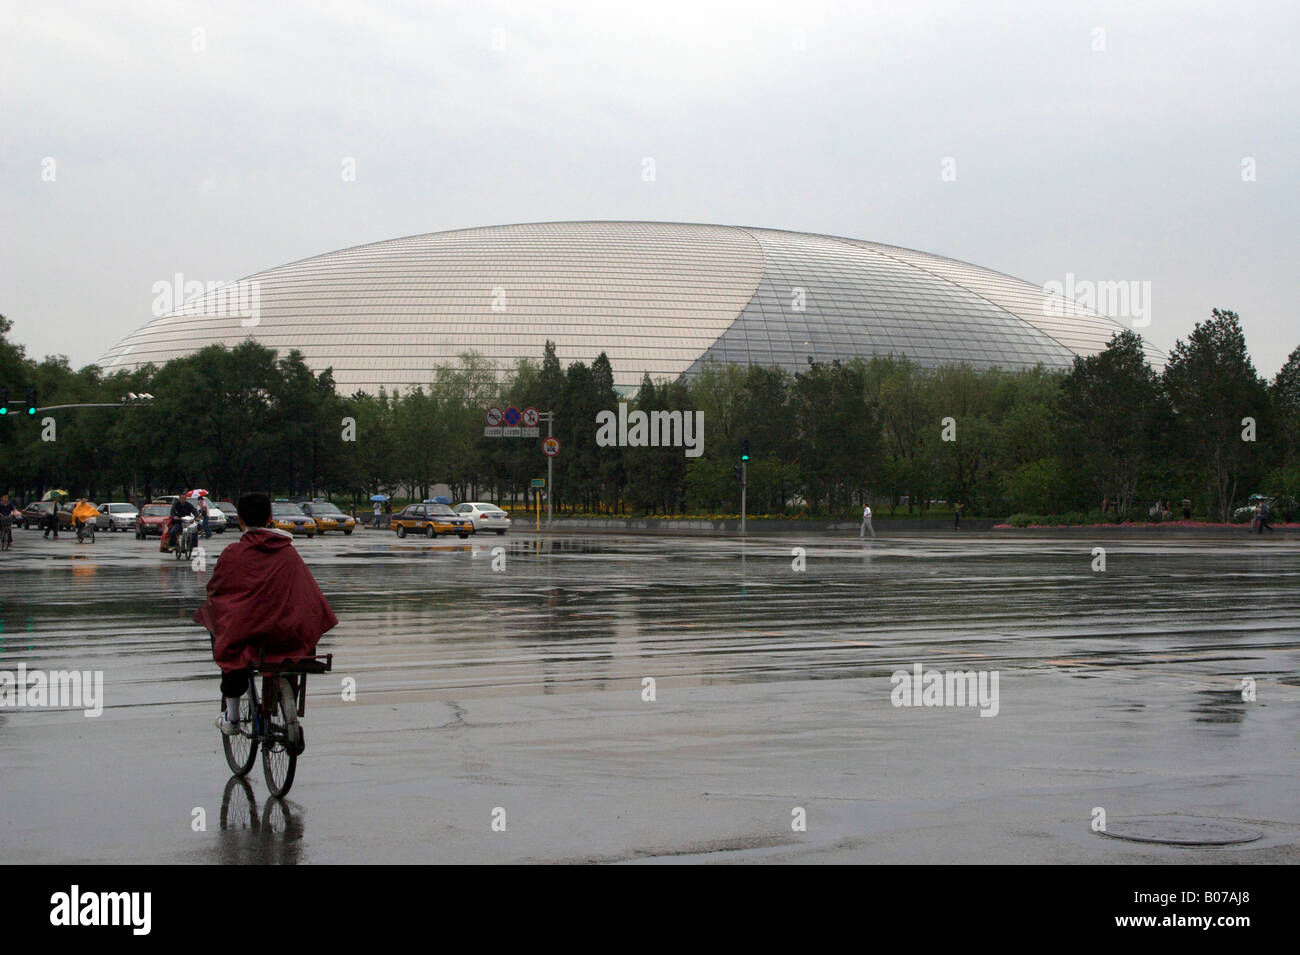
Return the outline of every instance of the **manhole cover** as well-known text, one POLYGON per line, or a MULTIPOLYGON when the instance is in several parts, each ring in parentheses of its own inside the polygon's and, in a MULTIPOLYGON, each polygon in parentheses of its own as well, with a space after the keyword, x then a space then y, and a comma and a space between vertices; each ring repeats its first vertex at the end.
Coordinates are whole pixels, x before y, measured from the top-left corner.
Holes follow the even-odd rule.
POLYGON ((1136 842, 1194 846, 1216 846, 1240 844, 1262 839, 1262 832, 1234 824, 1186 818, 1146 818, 1129 820, 1109 825, 1101 834, 1113 838, 1136 842))

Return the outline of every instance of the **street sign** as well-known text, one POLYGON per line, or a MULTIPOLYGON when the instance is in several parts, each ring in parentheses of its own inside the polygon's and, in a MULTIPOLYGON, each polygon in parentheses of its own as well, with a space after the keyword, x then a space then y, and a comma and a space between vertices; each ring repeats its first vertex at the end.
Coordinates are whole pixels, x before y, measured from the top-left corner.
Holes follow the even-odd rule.
POLYGON ((531 488, 545 488, 546 484, 546 480, 543 478, 535 478, 531 480, 531 488))
POLYGON ((549 457, 553 457, 559 454, 560 447, 560 442, 557 438, 549 437, 543 441, 543 453, 549 457))
POLYGON ((505 410, 503 417, 503 424, 508 427, 516 427, 520 426, 522 418, 522 414, 517 407, 511 406, 505 410))
POLYGON ((522 437, 522 429, 519 427, 502 427, 501 432, 503 437, 522 437))
POLYGON ((502 433, 503 429, 499 427, 484 427, 484 437, 493 437, 497 438, 502 437, 502 433))
POLYGON ((539 412, 533 407, 526 407, 522 413, 522 422, 524 427, 529 428, 534 428, 538 426, 539 420, 539 412))
POLYGON ((521 437, 530 437, 535 438, 539 436, 539 427, 526 427, 519 429, 521 437))
POLYGON ((489 427, 496 427, 500 425, 502 421, 502 410, 496 407, 489 407, 486 411, 486 422, 489 427))

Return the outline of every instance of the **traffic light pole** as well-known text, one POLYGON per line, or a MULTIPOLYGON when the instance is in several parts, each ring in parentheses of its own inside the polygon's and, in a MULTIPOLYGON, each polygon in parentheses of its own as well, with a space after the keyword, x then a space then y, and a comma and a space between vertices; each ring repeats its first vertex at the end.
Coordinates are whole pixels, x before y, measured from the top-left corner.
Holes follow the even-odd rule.
POLYGON ((43 412, 73 408, 113 408, 128 407, 149 403, 145 402, 124 401, 113 403, 76 403, 37 407, 29 407, 25 408, 27 415, 32 416, 43 412))
POLYGON ((746 531, 746 500, 747 478, 747 461, 742 461, 741 468, 741 514, 740 531, 741 535, 745 535, 746 531))

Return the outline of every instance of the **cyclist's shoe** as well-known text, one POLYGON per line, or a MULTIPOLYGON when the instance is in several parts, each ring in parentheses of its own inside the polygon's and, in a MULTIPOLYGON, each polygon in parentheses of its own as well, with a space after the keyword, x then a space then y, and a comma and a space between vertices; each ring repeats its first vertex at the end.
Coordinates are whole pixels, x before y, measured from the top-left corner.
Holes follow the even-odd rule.
POLYGON ((223 712, 215 721, 215 725, 224 735, 229 736, 237 735, 240 732, 238 723, 229 721, 223 712))

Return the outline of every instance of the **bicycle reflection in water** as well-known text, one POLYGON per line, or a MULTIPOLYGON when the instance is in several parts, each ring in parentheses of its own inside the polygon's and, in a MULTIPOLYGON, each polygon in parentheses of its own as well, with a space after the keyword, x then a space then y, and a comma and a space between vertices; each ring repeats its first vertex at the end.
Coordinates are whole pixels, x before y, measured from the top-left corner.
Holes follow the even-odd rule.
POLYGON ((301 860, 302 840, 304 831, 303 812, 299 806, 296 813, 283 799, 268 798, 259 815, 253 788, 245 778, 232 775, 225 786, 221 802, 218 851, 220 864, 298 864, 301 860))

